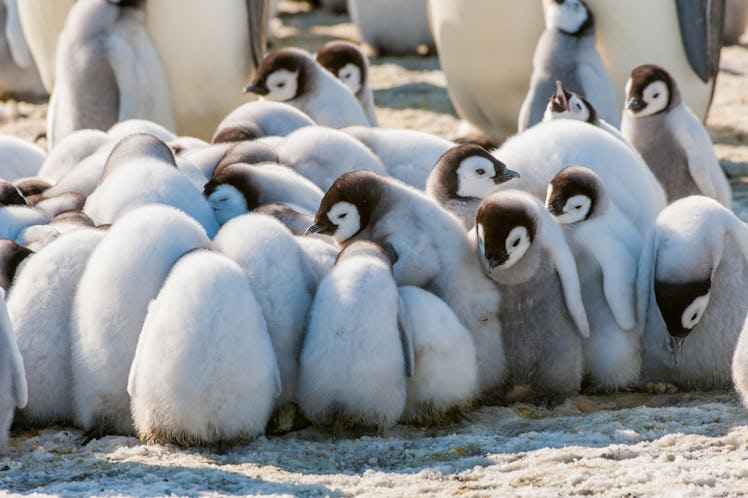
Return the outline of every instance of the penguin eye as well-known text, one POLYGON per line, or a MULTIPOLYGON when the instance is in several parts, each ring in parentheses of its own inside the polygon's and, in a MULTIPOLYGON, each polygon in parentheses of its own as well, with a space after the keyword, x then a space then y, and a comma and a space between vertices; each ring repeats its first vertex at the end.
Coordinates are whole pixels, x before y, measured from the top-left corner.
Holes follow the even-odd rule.
POLYGON ((580 110, 582 110, 582 106, 580 104, 576 104, 577 111, 578 110, 582 111, 580 110))
POLYGON ((338 216, 339 221, 340 220, 345 219, 345 218, 347 215, 347 213, 343 213, 338 216))
POLYGON ((279 82, 278 84, 277 82, 277 87, 279 88, 283 88, 285 86, 285 82, 279 82))
POLYGON ((512 247, 516 247, 518 246, 520 242, 520 238, 516 238, 512 243, 512 247))
POLYGON ((574 208, 576 210, 582 209, 583 206, 581 205, 575 205, 574 208))
POLYGON ((655 99, 659 97, 660 93, 659 95, 659 91, 658 93, 654 93, 653 95, 653 99, 654 97, 655 99))
POLYGON ((485 170, 482 168, 480 168, 476 170, 476 173, 481 176, 485 174, 485 170))

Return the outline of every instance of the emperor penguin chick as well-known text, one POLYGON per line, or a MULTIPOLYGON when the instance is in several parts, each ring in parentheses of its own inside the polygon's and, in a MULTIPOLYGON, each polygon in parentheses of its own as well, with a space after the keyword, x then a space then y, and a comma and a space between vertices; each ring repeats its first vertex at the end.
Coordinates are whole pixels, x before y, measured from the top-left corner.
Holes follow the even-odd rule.
POLYGON ((587 5, 581 0, 556 0, 545 4, 545 18, 546 28, 539 40, 533 59, 533 69, 528 92, 519 113, 518 130, 520 132, 542 121, 548 97, 553 93, 556 80, 561 80, 571 89, 584 95, 598 109, 605 120, 616 125, 621 121, 613 83, 595 47, 596 41, 594 19, 587 5))
POLYGON ((74 294, 91 254, 105 236, 104 232, 91 229, 82 229, 61 236, 43 248, 23 265, 7 299, 8 312, 14 325, 18 346, 24 358, 29 388, 28 406, 19 411, 19 418, 25 425, 44 426, 58 423, 69 424, 73 422, 71 347, 71 332, 74 294))
POLYGON ((79 283, 73 305, 73 322, 72 345, 73 401, 76 424, 87 431, 86 438, 98 437, 110 433, 131 434, 133 429, 127 392, 128 373, 150 301, 156 297, 173 265, 185 253, 193 249, 210 247, 210 242, 204 230, 193 218, 174 208, 161 205, 149 205, 130 211, 112 225, 107 234, 91 255, 79 283))
POLYGON ((317 426, 332 426, 333 436, 337 434, 339 424, 346 422, 382 431, 395 425, 403 412, 406 400, 406 376, 411 377, 413 370, 413 354, 410 330, 398 310, 402 307, 389 262, 381 248, 371 242, 355 242, 341 252, 333 270, 320 284, 310 311, 307 331, 299 357, 298 403, 305 416, 317 426))
POLYGON ((245 90, 271 100, 288 103, 306 113, 318 124, 335 128, 354 125, 369 125, 369 121, 357 99, 342 82, 321 66, 304 50, 291 47, 283 47, 269 53, 258 68, 253 81, 245 90))
POLYGON ((715 199, 729 209, 731 205, 731 192, 729 184, 719 163, 711 140, 703 124, 682 101, 677 83, 664 68, 653 65, 642 65, 633 70, 626 86, 626 105, 621 124, 621 132, 640 153, 665 190, 669 202, 691 195, 704 195, 715 199))
POLYGON ((30 255, 35 254, 32 250, 24 246, 19 244, 13 239, 2 238, 0 241, 0 287, 7 292, 14 281, 17 271, 24 260, 30 255))
POLYGON ((219 123, 212 139, 213 143, 235 142, 254 139, 267 136, 285 136, 293 131, 306 126, 312 126, 316 124, 309 116, 292 105, 286 103, 269 100, 256 100, 243 104, 230 113, 219 123))
POLYGON ((134 424, 139 437, 149 442, 189 445, 211 445, 251 439, 262 434, 281 386, 277 365, 262 312, 239 266, 225 256, 206 250, 197 250, 186 254, 175 264, 154 301, 149 306, 130 371, 127 385, 134 424))
POLYGON ((684 389, 706 389, 725 388, 731 381, 730 367, 738 338, 748 310, 748 226, 716 201, 705 196, 689 196, 673 203, 663 210, 648 233, 640 260, 637 280, 639 317, 646 317, 642 343, 643 359, 642 382, 659 381, 671 382, 684 389))
POLYGON ((334 40, 323 45, 316 54, 316 61, 323 67, 329 71, 345 85, 355 95, 365 112, 371 126, 378 126, 378 121, 376 115, 373 94, 369 82, 369 59, 358 46, 350 42, 341 40, 334 40))
POLYGON ((482 199, 488 195, 497 185, 519 177, 519 173, 507 168, 507 166, 479 146, 471 144, 462 144, 454 147, 445 152, 437 161, 427 180, 426 193, 459 218, 467 230, 473 227, 476 211, 482 199))
POLYGON ((222 226, 213 242, 213 248, 239 264, 263 313, 280 371, 282 391, 274 402, 277 409, 295 400, 298 371, 298 356, 306 324, 306 319, 316 288, 316 277, 307 257, 292 234, 278 221, 266 215, 246 214, 232 219, 222 226))
POLYGON ((638 379, 641 366, 640 338, 643 326, 636 321, 636 285, 637 267, 642 245, 640 233, 610 200, 601 178, 587 167, 571 166, 560 171, 549 184, 546 207, 563 229, 576 261, 580 279, 583 300, 590 324, 590 337, 583 341, 585 372, 590 374, 593 390, 618 389, 633 385, 638 379))
POLYGON ((13 327, 5 303, 5 291, 0 289, 0 356, 2 360, 0 364, 0 453, 6 452, 8 445, 8 434, 16 408, 25 408, 28 398, 28 393, 23 359, 19 351, 13 331, 13 327))
POLYGON ((478 396, 479 380, 477 356, 472 337, 451 309, 440 299, 429 292, 416 287, 400 287, 399 292, 407 318, 412 327, 415 365, 413 376, 407 381, 407 396, 405 409, 401 417, 402 422, 416 424, 436 424, 453 421, 471 406, 472 400, 478 396))
POLYGON ((501 290, 502 298, 500 313, 507 363, 507 385, 529 384, 552 407, 579 390, 583 368, 582 339, 589 337, 590 333, 575 262, 561 230, 539 200, 527 193, 513 190, 494 193, 484 199, 476 213, 477 256, 488 275, 501 290))

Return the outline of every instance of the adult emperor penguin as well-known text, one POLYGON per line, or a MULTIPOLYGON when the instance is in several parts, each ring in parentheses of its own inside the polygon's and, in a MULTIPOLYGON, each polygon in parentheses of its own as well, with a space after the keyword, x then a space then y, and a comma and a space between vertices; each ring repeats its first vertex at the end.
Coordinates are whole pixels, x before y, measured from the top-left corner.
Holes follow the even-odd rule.
POLYGON ((369 59, 356 44, 341 40, 334 40, 323 45, 315 55, 316 61, 346 85, 356 97, 364 110, 371 126, 379 126, 375 111, 374 98, 369 82, 369 59))
POLYGON ((502 298, 500 312, 507 364, 506 386, 529 384, 547 405, 554 406, 579 390, 583 371, 582 339, 589 337, 590 331, 574 258, 561 230, 539 200, 526 192, 507 190, 492 194, 483 200, 476 213, 475 232, 477 239, 477 256, 487 274, 501 290, 502 298))
POLYGON ((704 389, 723 388, 729 385, 731 378, 730 364, 748 309, 748 227, 732 213, 714 200, 703 196, 690 196, 674 202, 664 209, 648 234, 639 264, 638 289, 639 316, 646 320, 642 342, 643 356, 642 381, 667 381, 686 389, 704 389))
POLYGON ((375 49, 382 55, 402 55, 417 52, 423 46, 430 50, 434 48, 434 41, 428 25, 426 4, 425 0, 406 1, 392 0, 348 0, 348 9, 351 17, 364 41, 375 49))
POLYGON ((542 121, 549 95, 553 93, 555 81, 562 80, 573 90, 581 93, 596 106, 603 118, 617 125, 621 119, 614 86, 595 47, 595 28, 594 17, 582 0, 561 0, 548 3, 545 10, 546 28, 539 40, 533 59, 533 70, 527 95, 520 110, 518 121, 518 132, 542 121))
POLYGON ((18 349, 13 331, 13 325, 8 314, 5 302, 5 291, 0 289, 0 354, 2 358, 0 365, 0 452, 5 453, 8 448, 8 434, 16 408, 22 408, 27 405, 28 393, 23 359, 18 349))
POLYGON ((185 253, 196 248, 207 248, 211 245, 204 229, 192 218, 175 208, 161 205, 148 205, 129 212, 113 224, 92 254, 80 280, 74 300, 73 309, 72 357, 74 418, 77 425, 87 431, 86 440, 110 433, 131 434, 133 429, 127 392, 128 374, 150 301, 156 297, 173 265, 185 253))
POLYGON ((634 69, 626 86, 627 102, 621 125, 621 132, 641 154, 665 190, 669 202, 691 195, 704 195, 714 198, 729 209, 731 205, 731 189, 719 163, 710 138, 704 126, 683 102, 676 82, 668 72, 661 67, 653 65, 643 65, 634 69))
POLYGON ((439 158, 427 180, 426 190, 427 194, 460 219, 467 230, 473 227, 476 211, 482 199, 488 195, 497 185, 520 176, 481 147, 473 144, 462 144, 449 149, 439 158))
POLYGON ((156 50, 145 28, 144 0, 124 0, 117 2, 102 0, 80 0, 71 9, 60 37, 56 58, 57 67, 55 85, 51 94, 47 128, 47 137, 50 148, 73 131, 84 128, 108 129, 117 122, 130 118, 149 118, 173 130, 175 126, 171 95, 167 78, 156 50), (141 90, 144 86, 150 89, 147 93, 141 90))
POLYGON ((71 324, 75 291, 91 254, 106 234, 102 230, 84 229, 61 236, 43 248, 25 263, 19 272, 7 299, 8 311, 12 320, 19 348, 24 358, 29 390, 29 401, 25 409, 19 411, 19 419, 24 425, 41 426, 59 423, 69 424, 73 422, 71 347, 71 324))
POLYGON ((243 91, 262 96, 266 99, 290 104, 309 115, 317 124, 337 128, 354 125, 370 125, 365 113, 356 98, 343 83, 316 62, 312 56, 304 50, 293 47, 283 47, 270 52, 263 60, 252 81, 243 91))
POLYGON ((331 427, 334 438, 343 422, 383 431, 395 425, 403 411, 406 400, 406 377, 412 377, 414 365, 411 328, 405 316, 389 261, 379 246, 370 242, 362 241, 352 243, 339 254, 334 269, 320 283, 310 310, 308 325, 299 356, 298 403, 305 416, 316 425, 331 427))
POLYGON ((0 62, 4 70, 0 74, 0 93, 7 95, 11 94, 24 96, 41 97, 47 95, 43 86, 37 69, 28 47, 22 30, 18 13, 18 0, 4 0, 0 5, 0 27, 2 27, 0 39, 0 62))
POLYGON ((254 438, 263 433, 281 384, 275 357, 262 313, 241 268, 227 257, 208 250, 191 251, 176 262, 154 301, 149 306, 129 373, 127 385, 134 424, 138 436, 149 442, 189 445, 220 445, 254 438))
MULTIPOLYGON (((499 143, 515 131, 519 110, 526 94, 531 73, 533 52, 544 27, 544 15, 541 2, 518 2, 511 0, 471 0, 468 8, 461 0, 428 0, 431 24, 442 68, 446 75, 450 97, 460 115, 494 142, 499 143), (502 64, 485 64, 486 60, 501 60, 502 64)), ((680 84, 685 100, 700 119, 705 117, 717 72, 722 22, 722 0, 711 2, 630 0, 623 2, 611 2, 607 0, 585 0, 597 24, 597 47, 617 89, 623 89, 631 70, 640 64, 653 63, 665 66, 680 84)), ((619 109, 623 107, 623 94, 618 93, 619 109)))
POLYGON ((213 242, 213 248, 239 264, 260 307, 265 319, 280 373, 282 389, 275 401, 275 408, 279 410, 295 400, 298 377, 298 357, 306 325, 306 319, 316 288, 316 277, 307 257, 290 231, 278 221, 266 215, 246 214, 232 219, 221 227, 213 242))
POLYGON ((407 393, 406 404, 401 417, 402 422, 421 425, 435 424, 453 421, 469 408, 478 394, 479 375, 475 345, 469 331, 464 327, 449 306, 433 294, 416 287, 400 287, 399 293, 407 319, 412 328, 415 367, 412 377, 407 380, 407 393))
POLYGON ((607 187, 610 198, 643 234, 654 221, 658 213, 665 205, 665 193, 654 175, 639 154, 630 147, 600 129, 578 121, 564 119, 542 122, 511 138, 491 154, 520 174, 519 178, 505 184, 497 185, 496 189, 514 188, 528 191, 544 202, 549 182, 563 168, 570 165, 587 166, 600 176, 607 187))
POLYGON ((590 337, 583 341, 585 372, 590 374, 592 390, 607 390, 624 388, 638 381, 641 364, 640 336, 643 328, 636 318, 636 281, 638 260, 641 253, 642 238, 639 232, 610 200, 601 178, 590 169, 571 165, 561 170, 550 183, 545 203, 549 212, 562 227, 575 258, 579 274, 582 296, 590 326, 590 337))
MULTIPOLYGON (((146 3, 146 28, 155 46, 168 78, 178 133, 209 139, 215 127, 228 112, 247 100, 240 90, 253 73, 263 56, 266 44, 268 5, 267 0, 224 0, 209 2, 202 0, 162 0, 146 3), (202 81, 207 73, 211 75, 211 85, 184 85, 184 81, 202 81), (232 60, 229 68, 224 60, 232 60)), ((19 12, 32 54, 38 65, 46 88, 51 92, 55 81, 54 63, 57 40, 65 19, 74 2, 70 0, 26 0, 19 2, 19 12)))
POLYGON ((744 406, 748 407, 748 314, 738 340, 732 362, 732 378, 735 389, 738 393, 744 406))

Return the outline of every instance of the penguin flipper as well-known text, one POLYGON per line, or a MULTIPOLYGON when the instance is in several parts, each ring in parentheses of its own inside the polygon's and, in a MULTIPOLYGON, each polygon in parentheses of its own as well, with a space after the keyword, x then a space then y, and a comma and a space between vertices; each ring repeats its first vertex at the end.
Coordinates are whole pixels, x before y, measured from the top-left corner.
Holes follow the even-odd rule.
POLYGON ((246 0, 247 18, 248 23, 249 45, 250 55, 255 69, 259 66, 265 54, 267 43, 267 31, 269 11, 269 0, 246 0))
POLYGON ((696 74, 706 83, 716 75, 718 70, 724 20, 725 0, 676 0, 676 6, 682 42, 685 51, 690 65, 696 74))

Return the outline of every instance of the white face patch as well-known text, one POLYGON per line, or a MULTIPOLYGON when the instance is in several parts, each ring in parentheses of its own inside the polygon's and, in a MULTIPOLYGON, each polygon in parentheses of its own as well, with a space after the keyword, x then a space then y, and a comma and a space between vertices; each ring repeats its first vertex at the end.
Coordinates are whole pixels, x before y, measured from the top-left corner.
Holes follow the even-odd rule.
POLYGON ((456 171, 458 184, 457 195, 464 197, 468 197, 481 199, 488 195, 496 185, 493 179, 496 175, 494 165, 489 159, 478 156, 471 156, 462 161, 456 171))
POLYGON ((358 67, 354 63, 349 63, 340 68, 337 74, 338 79, 355 95, 361 88, 362 84, 361 72, 358 67))
POLYGON ((697 298, 686 308, 681 317, 681 323, 684 329, 691 330, 701 319, 708 305, 709 301, 710 293, 704 295, 697 298))
POLYGON ((522 258, 531 245, 531 241, 526 227, 522 226, 517 226, 510 231, 505 241, 505 246, 508 256, 507 261, 500 265, 499 268, 506 269, 512 266, 522 258))
POLYGON ((214 212, 217 222, 222 225, 227 221, 232 218, 248 211, 245 197, 241 192, 231 185, 224 184, 217 187, 208 197, 208 201, 214 212))
POLYGON ((588 17, 587 8, 578 0, 565 0, 561 5, 553 1, 549 4, 545 12, 546 28, 555 28, 568 33, 576 33, 586 21, 588 17))
POLYGON ((327 215, 330 220, 337 228, 335 232, 332 236, 339 243, 346 241, 357 233, 360 229, 360 216, 358 210, 355 205, 347 202, 338 202, 328 211, 327 215))
POLYGON ((636 113, 633 113, 629 110, 628 112, 641 117, 651 115, 664 110, 667 107, 669 99, 669 92, 666 83, 662 81, 654 81, 645 88, 642 95, 642 100, 647 104, 645 108, 636 113))
POLYGON ((293 99, 296 95, 298 87, 298 72, 292 72, 285 69, 279 69, 269 74, 266 80, 266 86, 270 92, 264 97, 270 100, 283 102, 293 99))
POLYGON ((591 209, 592 200, 587 196, 579 194, 569 198, 564 205, 562 214, 555 217, 558 222, 562 224, 572 224, 586 219, 591 209))
POLYGON ((570 114, 570 118, 581 121, 587 121, 590 116, 590 112, 586 104, 576 95, 572 95, 572 96, 569 100, 570 114))

